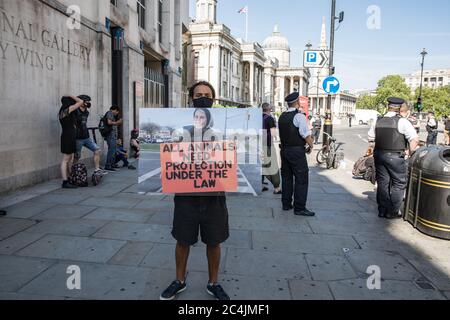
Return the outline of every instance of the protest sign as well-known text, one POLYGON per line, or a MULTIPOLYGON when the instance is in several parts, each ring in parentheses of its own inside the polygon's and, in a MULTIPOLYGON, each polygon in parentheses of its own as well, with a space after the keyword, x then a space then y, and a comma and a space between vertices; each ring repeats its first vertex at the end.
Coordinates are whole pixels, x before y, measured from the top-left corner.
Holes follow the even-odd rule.
POLYGON ((162 192, 166 194, 198 193, 221 192, 237 192, 238 187, 237 176, 237 150, 235 142, 223 141, 217 142, 168 143, 160 145, 161 163, 161 172, 162 192))

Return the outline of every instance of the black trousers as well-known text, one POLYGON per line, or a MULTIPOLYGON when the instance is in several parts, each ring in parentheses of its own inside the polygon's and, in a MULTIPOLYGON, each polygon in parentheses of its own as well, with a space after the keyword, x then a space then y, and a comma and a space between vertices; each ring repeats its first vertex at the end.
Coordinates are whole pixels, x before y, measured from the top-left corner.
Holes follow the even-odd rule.
POLYGON ((407 186, 407 166, 404 157, 399 153, 392 153, 380 151, 375 151, 374 156, 376 168, 376 173, 378 186, 377 193, 377 201, 380 214, 387 215, 398 215, 402 204, 407 186))
POLYGON ((427 146, 433 145, 437 145, 437 141, 438 133, 437 131, 431 131, 433 132, 429 132, 427 139, 427 146))
POLYGON ((309 171, 305 149, 304 147, 286 147, 281 149, 282 170, 281 168, 282 178, 282 200, 283 206, 288 206, 292 205, 292 201, 294 197, 294 205, 295 211, 301 211, 306 209, 309 181, 309 171))

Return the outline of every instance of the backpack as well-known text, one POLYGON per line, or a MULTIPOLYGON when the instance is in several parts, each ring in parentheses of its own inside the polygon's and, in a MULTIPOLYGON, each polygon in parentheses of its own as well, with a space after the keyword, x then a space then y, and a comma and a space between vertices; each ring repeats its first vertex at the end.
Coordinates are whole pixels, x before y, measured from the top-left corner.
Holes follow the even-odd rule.
POLYGON ((98 126, 99 127, 99 131, 103 138, 107 138, 109 136, 113 129, 112 126, 108 125, 107 114, 105 114, 101 119, 98 126))
POLYGON ((369 181, 373 184, 377 183, 376 182, 376 173, 374 157, 372 156, 367 156, 360 158, 355 164, 352 172, 354 177, 362 178, 367 181, 369 181))
POLYGON ((72 169, 71 174, 69 178, 69 183, 78 187, 88 187, 88 175, 87 168, 84 164, 80 163, 72 165, 72 169))
POLYGON ((92 184, 95 186, 99 185, 101 183, 103 176, 102 174, 96 173, 95 172, 92 174, 91 181, 92 179, 92 184))

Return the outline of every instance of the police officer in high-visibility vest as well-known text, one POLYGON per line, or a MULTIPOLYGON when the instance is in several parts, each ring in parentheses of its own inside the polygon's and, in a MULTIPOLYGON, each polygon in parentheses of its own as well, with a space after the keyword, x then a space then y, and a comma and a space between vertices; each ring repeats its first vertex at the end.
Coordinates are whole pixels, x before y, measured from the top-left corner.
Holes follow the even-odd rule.
POLYGON ((401 217, 400 212, 401 207, 407 185, 407 166, 405 158, 408 145, 411 154, 415 152, 419 146, 419 138, 414 127, 408 119, 400 117, 400 109, 405 103, 404 99, 392 97, 388 99, 388 113, 383 117, 379 119, 369 132, 369 139, 375 139, 375 148, 374 155, 378 187, 377 196, 378 209, 380 218, 395 219, 401 217))
POLYGON ((289 106, 289 110, 281 115, 279 119, 279 130, 281 142, 282 178, 282 198, 283 210, 288 211, 294 209, 294 215, 314 217, 315 213, 310 211, 306 208, 309 180, 309 171, 306 154, 310 154, 313 149, 313 140, 306 116, 306 115, 299 102, 299 92, 294 92, 285 99, 289 106), (292 202, 294 196, 294 206, 292 202))

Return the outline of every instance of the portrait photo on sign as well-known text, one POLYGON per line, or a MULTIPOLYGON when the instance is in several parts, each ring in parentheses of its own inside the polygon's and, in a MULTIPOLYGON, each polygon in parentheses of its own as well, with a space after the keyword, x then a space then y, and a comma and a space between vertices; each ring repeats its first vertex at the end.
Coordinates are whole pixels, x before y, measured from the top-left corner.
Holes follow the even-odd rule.
POLYGON ((263 139, 261 118, 262 114, 260 109, 219 108, 201 109, 170 108, 168 109, 140 109, 139 121, 140 125, 140 132, 141 156, 139 164, 139 193, 148 195, 169 194, 203 195, 222 193, 259 195, 261 188, 261 180, 262 168, 261 156, 263 139))

